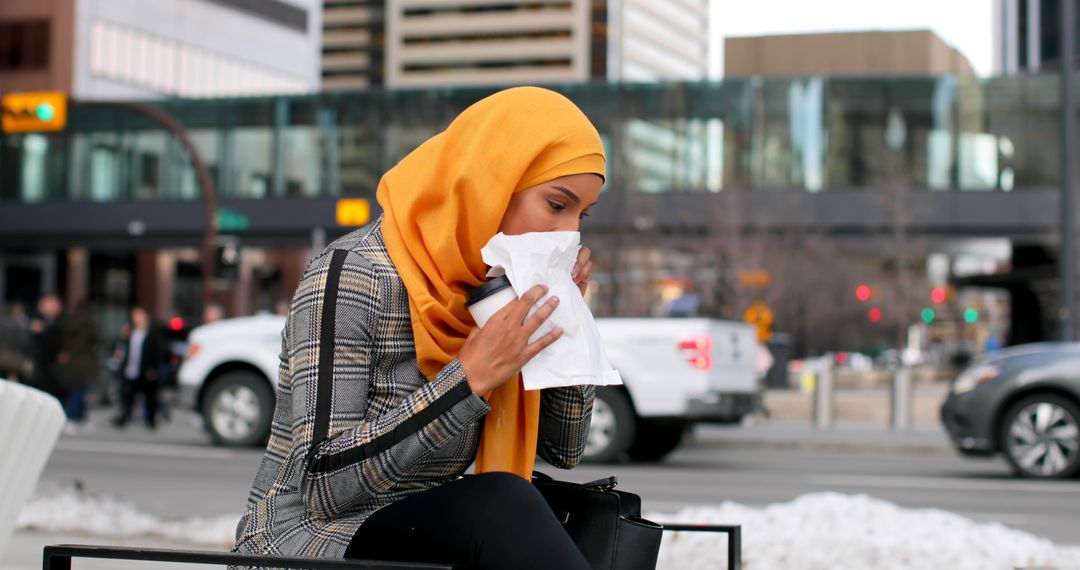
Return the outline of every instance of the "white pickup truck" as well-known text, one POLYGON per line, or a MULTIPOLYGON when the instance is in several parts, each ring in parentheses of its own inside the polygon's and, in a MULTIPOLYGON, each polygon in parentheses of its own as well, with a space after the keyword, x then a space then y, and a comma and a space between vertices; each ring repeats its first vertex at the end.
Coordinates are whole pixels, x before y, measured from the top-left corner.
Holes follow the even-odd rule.
MULTIPOLYGON (((586 461, 601 462, 628 459, 639 461, 657 461, 677 447, 690 426, 699 422, 733 423, 762 408, 762 387, 757 368, 759 349, 753 328, 743 323, 707 319, 603 318, 596 320, 611 364, 620 372, 625 385, 599 387, 585 455, 586 461)), ((193 329, 189 339, 189 352, 178 374, 183 399, 201 414, 207 432, 216 444, 231 446, 261 445, 268 437, 273 410, 284 316, 263 315, 225 320, 193 329)))

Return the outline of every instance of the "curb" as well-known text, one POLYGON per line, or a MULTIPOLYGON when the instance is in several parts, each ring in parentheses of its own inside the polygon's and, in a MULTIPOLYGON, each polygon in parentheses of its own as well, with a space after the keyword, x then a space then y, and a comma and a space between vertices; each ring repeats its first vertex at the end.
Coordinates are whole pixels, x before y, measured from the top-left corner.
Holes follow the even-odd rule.
POLYGON ((715 448, 793 450, 852 453, 894 453, 918 455, 960 455, 950 442, 945 441, 939 443, 929 442, 877 441, 841 440, 840 439, 822 440, 798 439, 800 438, 785 439, 777 437, 746 436, 728 437, 711 434, 703 436, 699 435, 687 441, 686 448, 715 448))

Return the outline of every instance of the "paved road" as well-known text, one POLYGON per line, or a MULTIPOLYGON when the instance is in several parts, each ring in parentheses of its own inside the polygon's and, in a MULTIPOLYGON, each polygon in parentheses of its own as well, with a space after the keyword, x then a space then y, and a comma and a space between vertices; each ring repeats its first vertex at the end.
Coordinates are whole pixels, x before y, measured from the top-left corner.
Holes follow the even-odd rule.
MULTIPOLYGON (((945 509, 982 521, 995 521, 1047 537, 1062 544, 1080 544, 1075 528, 1080 528, 1080 481, 1042 482, 1012 479, 1001 461, 973 461, 946 454, 887 453, 870 451, 850 452, 729 446, 715 433, 704 429, 695 442, 678 451, 660 465, 585 466, 557 476, 583 481, 617 473, 622 487, 642 494, 647 510, 672 511, 688 505, 717 504, 727 499, 752 506, 787 501, 806 493, 830 490, 846 493, 864 493, 908 507, 945 509)), ((240 513, 261 454, 258 450, 229 450, 210 447, 186 417, 180 417, 154 434, 136 426, 120 433, 103 426, 88 434, 63 438, 42 476, 46 481, 81 481, 90 492, 114 494, 134 502, 140 510, 167 519, 240 513)))

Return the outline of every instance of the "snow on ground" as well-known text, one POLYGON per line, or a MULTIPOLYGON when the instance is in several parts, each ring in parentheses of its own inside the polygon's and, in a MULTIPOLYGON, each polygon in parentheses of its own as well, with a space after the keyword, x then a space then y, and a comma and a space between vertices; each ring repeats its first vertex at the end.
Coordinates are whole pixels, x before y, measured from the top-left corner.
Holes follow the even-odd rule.
MULTIPOLYGON (((985 570, 1039 567, 1044 568, 1080 568, 1080 547, 1056 546, 1046 539, 996 523, 978 523, 958 515, 938 509, 908 509, 868 496, 824 492, 804 495, 790 502, 755 508, 725 501, 720 507, 692 507, 675 514, 650 513, 652 519, 669 522, 740 524, 743 530, 743 560, 745 569, 839 570, 947 568, 951 570, 985 570)), ((714 570, 724 567, 726 542, 722 535, 683 532, 665 540, 661 548, 659 568, 686 570, 714 570)))
MULTIPOLYGON (((650 513, 646 516, 657 521, 743 525, 743 566, 748 570, 877 570, 938 568, 984 570, 1031 567, 1080 569, 1080 547, 1056 546, 1046 539, 995 523, 978 523, 955 514, 935 509, 906 509, 872 497, 827 492, 804 495, 792 501, 758 508, 725 501, 720 507, 692 507, 676 513, 650 513)), ((223 547, 231 544, 238 515, 168 521, 137 511, 136 506, 113 497, 87 494, 71 486, 44 485, 20 513, 15 526, 20 529, 111 538, 151 536, 191 544, 223 547)), ((723 534, 684 532, 665 533, 658 568, 665 570, 716 570, 724 568, 726 541, 723 534)))

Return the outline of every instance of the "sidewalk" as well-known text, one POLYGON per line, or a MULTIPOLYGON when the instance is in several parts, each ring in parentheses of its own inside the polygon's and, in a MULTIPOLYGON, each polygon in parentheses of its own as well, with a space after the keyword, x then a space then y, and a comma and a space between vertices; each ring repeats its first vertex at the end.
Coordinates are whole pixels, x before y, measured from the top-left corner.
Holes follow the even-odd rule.
POLYGON ((751 424, 735 426, 721 426, 701 425, 696 428, 689 445, 708 447, 731 447, 779 449, 793 449, 834 452, 891 453, 924 454, 952 454, 956 453, 943 429, 936 426, 915 426, 907 431, 893 431, 883 424, 847 421, 842 421, 827 429, 816 429, 809 421, 777 420, 766 420, 755 418, 751 424))
POLYGON ((917 385, 913 391, 912 410, 912 425, 907 431, 894 431, 889 426, 890 395, 888 389, 868 388, 837 390, 834 400, 836 418, 832 426, 823 430, 813 426, 813 394, 792 390, 768 390, 765 396, 765 404, 770 413, 769 418, 759 414, 736 426, 699 425, 689 445, 795 449, 843 452, 940 454, 956 453, 939 420, 939 409, 947 394, 947 386, 943 384, 917 385))

